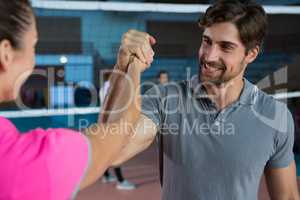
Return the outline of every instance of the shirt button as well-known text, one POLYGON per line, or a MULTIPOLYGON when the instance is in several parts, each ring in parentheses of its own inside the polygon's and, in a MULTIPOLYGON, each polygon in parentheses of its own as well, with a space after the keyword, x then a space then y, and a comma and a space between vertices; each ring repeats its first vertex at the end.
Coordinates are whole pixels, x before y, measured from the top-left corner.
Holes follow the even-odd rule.
POLYGON ((216 121, 215 124, 216 126, 220 126, 220 122, 218 121, 216 121))

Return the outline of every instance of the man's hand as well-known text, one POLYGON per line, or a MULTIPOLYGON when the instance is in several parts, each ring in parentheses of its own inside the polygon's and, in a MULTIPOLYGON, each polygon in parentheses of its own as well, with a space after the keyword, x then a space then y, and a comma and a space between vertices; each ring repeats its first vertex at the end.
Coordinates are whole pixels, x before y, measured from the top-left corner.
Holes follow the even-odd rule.
POLYGON ((143 64, 139 66, 141 66, 141 71, 143 71, 149 67, 153 61, 154 52, 151 46, 155 44, 156 42, 155 38, 148 34, 149 33, 142 32, 135 30, 130 30, 124 34, 122 38, 121 45, 118 54, 117 63, 116 68, 124 72, 127 72, 128 67, 131 62, 132 62, 134 57, 138 58, 143 64))

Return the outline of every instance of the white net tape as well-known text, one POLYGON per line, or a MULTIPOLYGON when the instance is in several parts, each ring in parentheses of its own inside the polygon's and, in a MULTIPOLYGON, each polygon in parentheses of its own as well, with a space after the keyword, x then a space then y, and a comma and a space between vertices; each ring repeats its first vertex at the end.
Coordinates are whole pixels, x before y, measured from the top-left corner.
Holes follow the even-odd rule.
POLYGON ((91 114, 95 114, 99 113, 100 109, 99 107, 90 107, 86 108, 82 108, 54 109, 38 109, 30 110, 10 111, 2 111, 0 112, 0 116, 6 117, 9 118, 15 118, 34 117, 41 117, 54 116, 73 115, 80 115, 91 114))
POLYGON ((276 99, 283 99, 296 98, 300 97, 300 92, 298 91, 299 92, 295 92, 281 93, 275 94, 272 96, 276 99))
MULTIPOLYGON (((38 8, 47 9, 70 10, 99 10, 108 11, 131 12, 151 12, 174 13, 204 13, 206 9, 207 9, 209 5, 197 4, 178 4, 156 3, 144 3, 122 2, 106 2, 84 1, 61 1, 39 0, 32 0, 33 7, 38 8)), ((272 14, 300 14, 300 6, 264 6, 267 13, 272 14)))

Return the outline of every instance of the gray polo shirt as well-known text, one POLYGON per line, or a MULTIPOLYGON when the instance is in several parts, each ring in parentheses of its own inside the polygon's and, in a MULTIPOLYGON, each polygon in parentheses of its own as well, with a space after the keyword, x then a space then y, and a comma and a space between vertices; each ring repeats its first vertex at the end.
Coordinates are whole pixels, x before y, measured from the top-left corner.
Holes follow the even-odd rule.
POLYGON ((148 90, 142 101, 143 114, 150 118, 157 126, 164 139, 164 171, 162 200, 256 200, 260 179, 266 167, 279 168, 287 167, 294 158, 292 150, 294 141, 294 128, 293 119, 285 104, 281 103, 257 88, 257 87, 245 79, 245 83, 240 97, 237 101, 218 112, 215 105, 208 99, 204 87, 195 78, 191 81, 185 81, 178 83, 173 83, 163 86, 156 86, 148 90))

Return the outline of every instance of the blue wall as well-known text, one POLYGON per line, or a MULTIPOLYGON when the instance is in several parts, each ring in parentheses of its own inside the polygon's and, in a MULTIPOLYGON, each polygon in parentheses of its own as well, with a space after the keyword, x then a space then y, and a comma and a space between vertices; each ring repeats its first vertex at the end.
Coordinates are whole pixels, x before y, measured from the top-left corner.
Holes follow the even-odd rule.
MULTIPOLYGON (((82 38, 82 42, 87 43, 92 43, 96 51, 98 51, 104 64, 113 65, 115 61, 117 53, 123 33, 124 33, 130 29, 137 29, 142 31, 146 31, 146 21, 151 20, 160 21, 158 20, 169 21, 195 21, 199 18, 199 14, 185 14, 151 13, 136 13, 114 12, 92 11, 76 11, 52 10, 36 9, 35 11, 37 16, 55 16, 76 17, 80 17, 82 28, 81 32, 82 38)), ((177 80, 185 77, 185 72, 187 67, 191 68, 193 74, 195 74, 197 70, 197 65, 194 59, 183 58, 182 60, 178 59, 174 60, 175 61, 165 59, 159 60, 153 63, 151 70, 148 70, 143 76, 144 80, 154 78, 160 69, 167 69, 173 79, 177 80), (169 71, 171 66, 175 70, 169 71)), ((68 77, 72 77, 76 80, 81 79, 76 76, 83 76, 76 70, 72 70, 70 64, 67 70, 68 77)), ((46 62, 51 63, 48 59, 44 63, 46 62)), ((91 81, 93 80, 90 75, 91 81)), ((44 59, 41 58, 37 60, 44 59)))
POLYGON ((146 31, 146 21, 149 20, 179 21, 195 21, 199 18, 199 14, 185 14, 151 13, 136 13, 114 12, 92 11, 74 11, 52 10, 36 9, 35 11, 37 16, 55 16, 76 17, 80 17, 82 25, 82 42, 92 42, 95 48, 99 51, 101 56, 104 60, 115 59, 122 35, 130 29, 137 29, 142 31, 146 31))
POLYGON ((76 17, 80 17, 82 26, 82 42, 93 43, 95 49, 99 51, 100 55, 103 59, 111 59, 115 58, 120 41, 123 33, 124 33, 129 29, 134 29, 145 30, 145 21, 141 18, 139 13, 126 13, 112 12, 90 11, 72 11, 50 10, 36 9, 37 16, 55 16, 76 17))

